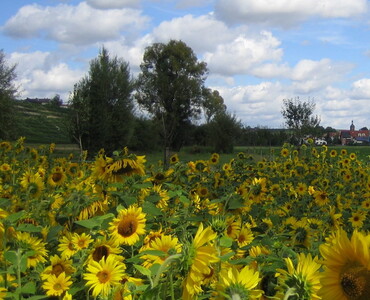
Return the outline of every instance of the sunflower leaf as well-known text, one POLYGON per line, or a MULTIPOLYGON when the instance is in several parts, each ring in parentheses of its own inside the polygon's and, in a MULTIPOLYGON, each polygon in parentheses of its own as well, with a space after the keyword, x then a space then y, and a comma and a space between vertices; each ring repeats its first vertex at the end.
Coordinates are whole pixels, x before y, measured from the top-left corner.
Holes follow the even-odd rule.
POLYGON ((18 231, 31 232, 35 233, 40 232, 42 231, 42 227, 40 226, 36 226, 32 224, 22 224, 18 225, 17 229, 18 231))
POLYGON ((142 266, 134 264, 133 266, 142 274, 148 277, 149 278, 151 278, 152 275, 150 270, 142 266))

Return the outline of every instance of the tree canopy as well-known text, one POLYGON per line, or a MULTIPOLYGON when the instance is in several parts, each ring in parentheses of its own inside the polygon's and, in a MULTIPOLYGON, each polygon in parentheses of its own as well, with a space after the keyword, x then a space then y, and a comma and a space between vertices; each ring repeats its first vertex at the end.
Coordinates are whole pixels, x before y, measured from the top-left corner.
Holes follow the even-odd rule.
POLYGON ((153 116, 161 128, 164 147, 178 150, 181 146, 182 137, 186 134, 185 129, 193 119, 199 117, 201 110, 203 95, 204 82, 207 74, 207 68, 205 62, 199 62, 193 51, 182 41, 171 40, 166 44, 160 43, 156 43, 146 48, 143 58, 143 62, 140 66, 141 72, 138 77, 137 84, 137 92, 135 95, 139 105, 151 115, 153 116))
POLYGON ((11 139, 15 137, 16 133, 16 122, 14 118, 14 101, 17 93, 17 89, 14 83, 16 76, 15 70, 16 66, 15 65, 11 66, 8 65, 3 50, 0 50, 0 139, 11 139))
POLYGON ((103 47, 100 52, 98 57, 94 59, 90 63, 90 67, 89 74, 80 80, 75 86, 70 99, 71 115, 71 123, 70 130, 71 134, 80 145, 81 149, 86 149, 92 152, 98 151, 102 148, 110 152, 122 148, 128 144, 132 134, 134 118, 133 113, 134 108, 132 94, 134 87, 128 63, 116 57, 111 58, 107 50, 103 47))
POLYGON ((281 112, 287 126, 294 131, 294 137, 296 140, 296 142, 299 142, 304 134, 309 134, 313 132, 318 127, 320 123, 320 119, 317 115, 313 115, 316 105, 312 100, 304 101, 297 97, 293 99, 284 99, 281 112))

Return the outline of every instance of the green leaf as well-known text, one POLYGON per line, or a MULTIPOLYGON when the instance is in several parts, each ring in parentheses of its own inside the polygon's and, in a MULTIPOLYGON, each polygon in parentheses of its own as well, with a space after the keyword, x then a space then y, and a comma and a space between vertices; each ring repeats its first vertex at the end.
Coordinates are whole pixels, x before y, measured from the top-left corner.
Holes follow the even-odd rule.
POLYGON ((232 197, 229 201, 228 204, 228 209, 236 209, 244 207, 244 205, 241 198, 232 197))
POLYGON ((96 228, 100 228, 104 221, 109 218, 113 218, 114 216, 114 215, 110 213, 100 216, 96 216, 87 220, 75 221, 75 223, 83 227, 90 229, 96 228))
POLYGON ((18 260, 17 259, 17 253, 14 251, 6 251, 4 254, 5 259, 12 263, 13 265, 17 265, 18 260))
POLYGON ((142 266, 134 264, 133 266, 142 274, 148 277, 152 277, 150 276, 152 275, 150 270, 142 266))
POLYGON ((26 284, 22 286, 22 290, 21 288, 22 293, 29 294, 35 294, 36 290, 36 287, 34 282, 27 282, 26 284))
POLYGON ((185 204, 190 204, 190 200, 186 197, 187 196, 181 195, 179 198, 180 201, 185 204))
POLYGON ((148 214, 150 216, 158 216, 162 215, 162 211, 153 204, 154 203, 148 202, 144 202, 143 207, 143 212, 148 214))
POLYGON ((47 236, 47 242, 51 242, 51 241, 59 239, 58 238, 58 234, 64 227, 58 224, 59 225, 54 226, 50 228, 47 236))
POLYGON ((221 261, 224 262, 228 260, 230 258, 236 253, 234 252, 230 252, 220 257, 221 261))
POLYGON ((231 247, 233 242, 233 239, 227 236, 222 236, 220 239, 220 246, 223 247, 231 247))
POLYGON ((42 227, 40 226, 36 226, 32 224, 20 224, 17 226, 17 230, 20 231, 31 232, 35 233, 40 232, 42 231, 42 227))
POLYGON ((23 211, 20 211, 16 213, 10 215, 5 218, 4 220, 9 222, 12 223, 13 223, 19 220, 25 216, 26 215, 26 211, 22 210, 23 211))

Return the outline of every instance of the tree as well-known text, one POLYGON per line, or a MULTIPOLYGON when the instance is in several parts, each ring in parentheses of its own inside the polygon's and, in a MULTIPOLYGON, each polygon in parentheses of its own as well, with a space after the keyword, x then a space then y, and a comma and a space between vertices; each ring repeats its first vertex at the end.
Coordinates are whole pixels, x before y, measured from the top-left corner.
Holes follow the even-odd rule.
MULTIPOLYGON (((188 126, 192 119, 200 116, 203 97, 204 82, 206 78, 207 68, 205 62, 198 62, 197 58, 192 50, 184 42, 172 40, 166 44, 160 43, 156 43, 146 48, 143 58, 143 62, 140 66, 141 72, 138 77, 137 84, 137 92, 135 96, 139 105, 151 115, 160 126, 164 149, 171 149, 180 150, 182 138, 185 133, 183 129, 188 126)), ((167 162, 168 151, 165 150, 165 157, 164 162, 167 162)))
POLYGON ((204 99, 202 105, 206 121, 206 123, 209 123, 214 116, 221 113, 225 113, 226 111, 226 105, 224 104, 224 100, 217 90, 212 90, 208 88, 205 88, 203 92, 204 94, 204 99))
POLYGON ((217 114, 209 124, 209 134, 210 140, 215 151, 219 153, 231 153, 234 147, 235 141, 242 131, 242 125, 235 115, 225 111, 226 112, 217 114))
POLYGON ((16 122, 14 117, 15 113, 14 108, 14 101, 16 97, 17 89, 14 84, 16 76, 15 70, 16 66, 8 66, 5 57, 3 50, 0 50, 0 139, 12 139, 16 137, 16 122))
POLYGON ((307 101, 301 101, 298 97, 293 99, 284 99, 281 112, 289 129, 292 129, 294 133, 292 142, 296 143, 300 143, 303 135, 313 133, 320 123, 320 119, 317 115, 313 116, 316 104, 311 100, 307 101))
POLYGON ((116 57, 111 58, 107 50, 103 47, 100 52, 98 57, 94 59, 90 62, 90 67, 89 74, 83 78, 74 86, 74 90, 70 98, 71 116, 71 121, 70 132, 74 139, 79 143, 80 147, 94 153, 102 148, 109 152, 122 148, 128 144, 133 132, 133 124, 134 120, 132 94, 134 87, 133 81, 131 77, 128 63, 116 57))

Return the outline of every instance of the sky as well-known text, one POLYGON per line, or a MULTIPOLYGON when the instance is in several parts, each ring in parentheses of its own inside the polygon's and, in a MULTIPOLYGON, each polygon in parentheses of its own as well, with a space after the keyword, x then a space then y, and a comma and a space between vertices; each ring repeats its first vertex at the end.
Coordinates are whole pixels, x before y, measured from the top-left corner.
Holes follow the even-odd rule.
POLYGON ((370 1, 362 0, 111 0, 30 0, 2 0, 0 5, 0 48, 4 51, 8 65, 16 65, 16 83, 19 88, 19 99, 53 97, 58 93, 66 104, 74 85, 88 74, 90 61, 98 56, 100 49, 104 46, 112 57, 116 56, 128 62, 133 77, 138 76, 145 48, 157 42, 166 43, 172 39, 181 40, 191 47, 199 60, 206 62, 209 71, 205 86, 219 91, 230 113, 235 114, 243 125, 252 127, 281 128, 285 126, 281 112, 283 100, 297 98, 303 101, 313 101, 316 105, 314 113, 320 117, 322 126, 348 130, 352 119, 357 129, 370 126, 370 1))

